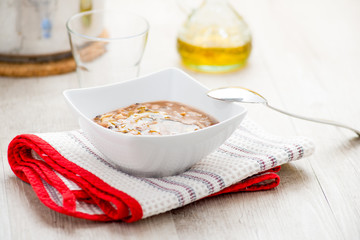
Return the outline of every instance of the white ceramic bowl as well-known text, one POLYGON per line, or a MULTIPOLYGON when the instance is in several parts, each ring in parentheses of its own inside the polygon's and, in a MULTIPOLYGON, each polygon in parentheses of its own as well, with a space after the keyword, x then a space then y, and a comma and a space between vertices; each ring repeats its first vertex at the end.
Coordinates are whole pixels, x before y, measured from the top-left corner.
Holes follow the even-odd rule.
POLYGON ((240 104, 217 101, 206 95, 208 89, 179 69, 171 68, 165 70, 124 82, 115 84, 91 88, 66 90, 64 96, 69 104, 79 117, 79 123, 81 128, 96 148, 106 156, 110 162, 127 173, 139 176, 154 177, 168 176, 182 172, 189 168, 218 147, 233 133, 246 114, 246 110, 240 104), (110 130, 95 123, 92 119, 97 115, 104 113, 139 102, 157 101, 158 100, 166 100, 179 102, 196 108, 216 118, 219 123, 209 127, 193 132, 167 136, 147 136, 127 135, 110 130))

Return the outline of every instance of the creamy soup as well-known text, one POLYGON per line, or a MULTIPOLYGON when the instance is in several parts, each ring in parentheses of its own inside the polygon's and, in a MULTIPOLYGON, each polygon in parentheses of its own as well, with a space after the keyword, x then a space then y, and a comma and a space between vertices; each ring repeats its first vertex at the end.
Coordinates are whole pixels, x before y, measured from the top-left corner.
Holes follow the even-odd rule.
POLYGON ((96 116, 93 120, 100 125, 109 129, 126 134, 139 135, 172 135, 181 133, 192 132, 216 124, 217 122, 214 118, 207 114, 194 108, 177 102, 167 101, 157 101, 153 102, 137 103, 111 112, 96 116))

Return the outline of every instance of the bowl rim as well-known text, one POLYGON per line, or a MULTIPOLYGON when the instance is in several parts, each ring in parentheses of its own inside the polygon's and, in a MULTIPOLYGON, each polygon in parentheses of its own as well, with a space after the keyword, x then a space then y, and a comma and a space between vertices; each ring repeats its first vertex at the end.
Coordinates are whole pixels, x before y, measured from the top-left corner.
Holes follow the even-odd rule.
POLYGON ((224 125, 228 122, 240 117, 247 113, 247 109, 238 103, 230 102, 226 102, 229 104, 241 107, 242 111, 224 120, 210 126, 200 129, 196 131, 174 134, 175 135, 142 135, 122 134, 106 128, 96 123, 79 110, 68 97, 68 92, 79 92, 86 91, 92 89, 99 89, 108 87, 116 85, 123 85, 124 83, 136 81, 165 71, 176 71, 186 76, 193 81, 193 83, 198 85, 204 89, 209 90, 209 89, 201 83, 197 81, 191 76, 182 70, 175 67, 171 67, 169 68, 165 68, 161 70, 154 72, 135 78, 116 83, 104 85, 85 88, 68 89, 63 91, 63 95, 68 103, 77 113, 80 116, 93 126, 101 131, 111 135, 118 136, 118 138, 141 139, 145 139, 149 138, 154 139, 176 138, 180 136, 185 136, 189 135, 200 134, 205 131, 224 125))

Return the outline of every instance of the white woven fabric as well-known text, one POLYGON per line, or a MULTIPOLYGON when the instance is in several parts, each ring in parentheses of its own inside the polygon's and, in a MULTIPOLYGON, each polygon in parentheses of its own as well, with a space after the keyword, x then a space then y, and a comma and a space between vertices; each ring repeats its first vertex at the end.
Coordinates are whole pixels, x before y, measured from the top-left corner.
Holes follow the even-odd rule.
MULTIPOLYGON (((113 167, 107 160, 89 141, 80 130, 62 133, 53 133, 35 134, 46 141, 58 151, 62 156, 95 175, 111 186, 128 194, 139 202, 143 211, 143 218, 170 210, 187 204, 219 191, 257 173, 267 170, 279 165, 308 156, 314 151, 314 144, 308 139, 303 137, 285 138, 271 135, 262 131, 258 126, 249 120, 245 120, 230 138, 218 149, 185 172, 176 176, 160 178, 141 178, 128 175, 113 167)), ((102 210, 94 204, 87 204, 83 202, 78 202, 76 207, 78 211, 91 214, 103 214, 102 210)), ((61 207, 62 201, 61 194, 47 183, 43 182, 52 199, 61 207)), ((64 183, 72 190, 81 189, 75 183, 58 174, 64 183)), ((35 156, 40 160, 42 156, 35 156)))

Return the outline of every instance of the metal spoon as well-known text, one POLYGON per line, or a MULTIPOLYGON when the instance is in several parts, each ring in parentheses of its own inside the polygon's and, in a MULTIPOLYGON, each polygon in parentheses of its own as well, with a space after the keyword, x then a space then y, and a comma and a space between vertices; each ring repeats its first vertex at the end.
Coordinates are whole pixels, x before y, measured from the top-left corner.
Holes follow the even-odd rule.
POLYGON ((211 97, 219 100, 232 102, 253 103, 261 103, 272 109, 284 114, 297 118, 314 122, 331 125, 340 127, 348 129, 356 133, 360 138, 360 130, 358 130, 338 122, 328 120, 313 118, 302 116, 284 111, 269 105, 268 101, 264 97, 257 93, 251 90, 245 88, 239 87, 227 87, 223 88, 219 88, 211 90, 206 94, 211 97))

